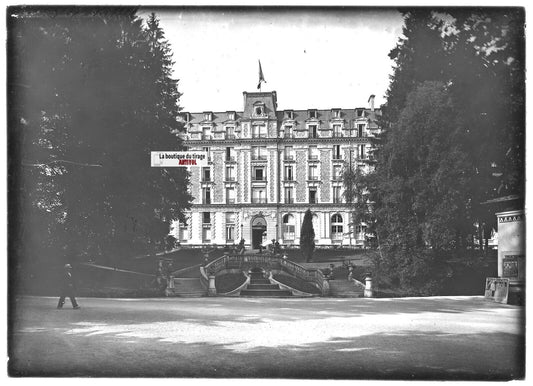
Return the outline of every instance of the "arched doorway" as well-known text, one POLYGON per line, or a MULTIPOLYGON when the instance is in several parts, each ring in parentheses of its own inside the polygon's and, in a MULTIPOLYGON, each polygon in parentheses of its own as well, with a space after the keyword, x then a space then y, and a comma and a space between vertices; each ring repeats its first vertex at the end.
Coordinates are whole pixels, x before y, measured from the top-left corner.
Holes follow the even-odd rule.
POLYGON ((252 226, 252 248, 257 250, 260 246, 266 239, 267 224, 265 218, 262 216, 257 216, 252 219, 251 228, 252 226))

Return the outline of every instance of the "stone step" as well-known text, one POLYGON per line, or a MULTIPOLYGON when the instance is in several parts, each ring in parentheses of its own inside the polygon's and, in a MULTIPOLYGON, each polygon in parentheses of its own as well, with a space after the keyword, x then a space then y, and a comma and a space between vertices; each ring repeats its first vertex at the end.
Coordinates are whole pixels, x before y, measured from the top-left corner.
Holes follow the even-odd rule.
POLYGON ((348 297, 352 298, 363 297, 364 291, 360 288, 356 286, 351 282, 347 280, 329 280, 330 290, 330 296, 337 297, 348 297))
POLYGON ((188 297, 201 296, 205 296, 207 292, 203 286, 198 278, 174 278, 174 288, 167 288, 167 293, 171 296, 179 296, 188 297))
POLYGON ((247 289, 280 289, 278 284, 249 284, 247 287, 247 289))
POLYGON ((285 297, 292 296, 292 292, 288 290, 282 290, 278 289, 274 290, 249 289, 243 289, 240 293, 241 296, 260 297, 285 297))
POLYGON ((251 278, 250 283, 251 284, 271 284, 269 279, 255 279, 251 278))

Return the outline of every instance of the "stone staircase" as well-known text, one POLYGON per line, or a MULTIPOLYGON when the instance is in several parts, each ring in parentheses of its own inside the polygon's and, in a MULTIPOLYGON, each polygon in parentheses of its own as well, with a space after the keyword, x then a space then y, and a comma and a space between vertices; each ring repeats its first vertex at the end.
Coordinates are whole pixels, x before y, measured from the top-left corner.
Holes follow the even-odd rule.
POLYGON ((173 297, 201 297, 207 295, 207 290, 201 285, 200 279, 196 278, 174 278, 174 288, 166 288, 166 296, 173 297))
POLYGON ((278 284, 271 284, 269 280, 264 278, 261 274, 251 273, 250 282, 245 289, 241 290, 240 295, 250 297, 283 297, 292 296, 292 292, 288 290, 282 290, 278 284))
POLYGON ((345 279, 335 279, 333 280, 329 280, 330 292, 330 297, 340 297, 355 298, 364 296, 364 290, 358 287, 352 282, 345 279))

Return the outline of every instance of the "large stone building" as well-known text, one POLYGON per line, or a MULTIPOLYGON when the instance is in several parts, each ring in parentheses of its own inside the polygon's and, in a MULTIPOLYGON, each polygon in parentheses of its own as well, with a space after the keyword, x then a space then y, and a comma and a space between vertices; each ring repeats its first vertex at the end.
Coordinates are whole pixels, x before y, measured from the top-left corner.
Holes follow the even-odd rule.
POLYGON ((278 110, 276 91, 268 92, 244 92, 244 107, 242 111, 186 113, 182 115, 186 130, 182 137, 188 150, 209 152, 209 167, 191 167, 191 192, 194 198, 187 222, 174 224, 173 232, 183 245, 236 244, 243 238, 248 246, 258 248, 259 244, 268 244, 274 238, 282 244, 298 244, 304 212, 309 208, 312 212, 317 246, 363 246, 365 242, 365 224, 352 224, 351 215, 343 199, 343 185, 341 175, 344 168, 351 164, 366 171, 373 167, 373 136, 380 131, 376 120, 381 111, 374 108, 374 96, 369 97, 369 107, 345 109, 340 108, 296 110, 278 110))

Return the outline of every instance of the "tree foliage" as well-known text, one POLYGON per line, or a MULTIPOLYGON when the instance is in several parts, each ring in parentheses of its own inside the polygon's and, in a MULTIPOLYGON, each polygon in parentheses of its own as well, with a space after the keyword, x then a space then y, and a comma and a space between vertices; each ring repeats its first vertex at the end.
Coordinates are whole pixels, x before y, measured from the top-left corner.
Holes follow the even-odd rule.
MULTIPOLYGON (((405 23, 402 36, 390 54, 395 64, 381 123, 384 133, 381 137, 382 145, 377 153, 378 162, 372 176, 354 176, 346 181, 358 181, 361 186, 370 186, 368 201, 372 203, 375 227, 381 249, 378 264, 383 274, 398 286, 413 292, 428 294, 436 293, 446 274, 442 262, 479 246, 474 241, 485 227, 485 235, 489 235, 495 213, 481 203, 491 198, 511 194, 524 195, 524 96, 524 14, 522 9, 432 9, 420 8, 403 12, 405 23)), ((362 217, 365 206, 361 206, 353 210, 362 217)), ((352 183, 345 186, 347 191, 357 192, 352 183)))
POLYGON ((170 48, 154 14, 144 27, 133 8, 84 8, 45 10, 22 7, 10 10, 18 16, 9 18, 9 48, 12 59, 9 68, 9 91, 11 106, 9 114, 10 168, 10 200, 14 205, 11 218, 15 221, 13 253, 19 259, 43 259, 47 254, 53 263, 64 259, 91 258, 110 262, 137 254, 153 252, 164 247, 170 221, 180 218, 190 199, 187 189, 188 175, 183 169, 150 168, 150 152, 158 150, 179 150, 183 147, 175 134, 183 129, 177 119, 179 111, 177 81, 172 78, 172 61, 170 48))
POLYGON ((300 235, 300 249, 307 263, 312 260, 313 252, 315 248, 315 241, 314 243, 315 236, 315 232, 313 226, 312 217, 312 213, 309 208, 305 213, 301 228, 300 235))

